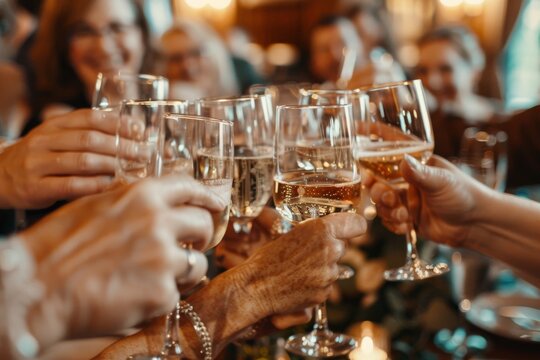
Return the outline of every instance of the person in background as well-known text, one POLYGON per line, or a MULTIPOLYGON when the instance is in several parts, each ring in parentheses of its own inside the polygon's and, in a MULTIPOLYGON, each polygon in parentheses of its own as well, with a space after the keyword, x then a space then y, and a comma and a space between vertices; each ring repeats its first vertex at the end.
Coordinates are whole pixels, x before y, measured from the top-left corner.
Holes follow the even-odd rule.
POLYGON ((32 70, 35 78, 35 88, 31 89, 32 93, 31 99, 34 106, 34 118, 27 131, 48 116, 79 108, 89 107, 98 73, 115 73, 119 72, 140 73, 147 69, 151 62, 148 28, 141 8, 132 0, 86 0, 73 2, 68 0, 46 0, 43 5, 38 29, 31 51, 32 70))
POLYGON ((250 45, 250 39, 248 34, 245 29, 235 26, 228 31, 226 38, 226 43, 229 49, 240 88, 242 94, 248 93, 250 86, 257 85, 266 84, 266 79, 261 75, 262 73, 261 65, 256 63, 251 59, 252 53, 250 45))
MULTIPOLYGON (((148 45, 148 29, 141 9, 134 0, 46 0, 43 4, 38 28, 30 53, 34 81, 30 89, 29 101, 33 108, 31 116, 23 132, 24 136, 43 122, 59 114, 65 114, 74 109, 90 107, 96 79, 99 73, 115 73, 120 71, 138 73, 144 70, 151 57, 148 45)), ((111 163, 114 152, 114 128, 108 128, 87 114, 83 116, 73 116, 73 122, 69 124, 70 116, 55 120, 52 124, 41 127, 19 145, 8 148, 3 156, 17 157, 21 162, 17 163, 15 173, 30 173, 51 176, 65 184, 62 191, 65 197, 59 197, 55 200, 73 199, 69 194, 86 194, 99 191, 111 181, 114 169, 111 163), (28 156, 39 149, 48 151, 37 158, 28 156), (56 154, 60 158, 52 166, 44 167, 56 154), (36 167, 35 163, 41 163, 43 167, 36 167)), ((0 232, 6 234, 14 230, 16 218, 12 210, 2 210, 0 216, 0 232)), ((25 213, 27 223, 32 224, 52 209, 41 209, 41 205, 25 213)), ((25 187, 26 181, 17 186, 25 187)), ((50 198, 59 194, 55 191, 50 198)), ((33 183, 34 189, 38 183, 33 183)))
POLYGON ((405 79, 405 72, 399 63, 397 58, 396 45, 392 32, 391 25, 387 18, 384 8, 373 5, 359 4, 349 9, 346 13, 347 18, 352 22, 356 29, 364 51, 365 57, 363 60, 364 65, 361 70, 356 72, 350 81, 349 88, 361 87, 367 85, 388 82, 403 80, 405 79))
POLYGON ((485 65, 485 55, 475 35, 468 28, 458 25, 450 25, 437 28, 423 35, 418 42, 419 60, 415 70, 415 75, 421 79, 426 89, 433 98, 432 109, 460 116, 469 124, 475 124, 489 121, 501 108, 494 99, 484 98, 476 93, 476 88, 485 65))
POLYGON ((0 85, 0 128, 0 143, 16 139, 20 134, 29 115, 29 110, 27 102, 27 86, 24 71, 15 61, 15 54, 30 31, 33 25, 31 18, 25 11, 13 5, 7 0, 0 0, 0 85))
POLYGON ((193 20, 183 19, 178 21, 162 35, 157 46, 161 62, 159 71, 170 81, 170 94, 172 98, 186 99, 188 100, 207 97, 228 96, 238 95, 240 91, 233 64, 230 54, 218 34, 206 24, 193 20))
POLYGON ((312 28, 310 39, 310 67, 314 80, 323 83, 323 87, 336 88, 346 88, 353 89, 364 86, 394 81, 403 80, 404 76, 403 71, 395 67, 397 63, 392 60, 387 63, 379 62, 372 62, 367 49, 351 21, 345 17, 339 16, 331 16, 322 19, 312 28))

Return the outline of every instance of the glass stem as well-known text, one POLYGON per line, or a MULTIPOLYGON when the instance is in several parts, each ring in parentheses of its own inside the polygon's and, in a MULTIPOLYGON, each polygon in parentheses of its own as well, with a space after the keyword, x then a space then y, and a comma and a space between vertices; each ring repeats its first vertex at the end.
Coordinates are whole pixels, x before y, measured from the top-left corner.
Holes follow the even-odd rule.
POLYGON ((179 335, 180 315, 180 297, 174 310, 167 315, 166 320, 166 327, 165 331, 164 344, 162 350, 162 355, 182 355, 182 351, 180 345, 179 335))
POLYGON ((313 333, 325 333, 329 332, 328 327, 328 320, 327 315, 326 302, 323 302, 315 307, 314 311, 315 317, 315 321, 313 329, 313 333))
POLYGON ((414 266, 418 265, 420 260, 416 244, 417 244, 417 235, 413 223, 409 224, 409 229, 406 234, 406 248, 407 252, 406 256, 407 256, 406 260, 407 264, 414 266))

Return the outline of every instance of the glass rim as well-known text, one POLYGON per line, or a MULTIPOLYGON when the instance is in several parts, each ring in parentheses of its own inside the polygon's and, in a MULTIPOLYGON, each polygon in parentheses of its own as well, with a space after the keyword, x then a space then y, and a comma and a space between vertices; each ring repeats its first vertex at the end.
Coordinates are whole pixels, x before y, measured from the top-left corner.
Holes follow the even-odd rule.
POLYGON ((176 105, 193 105, 194 103, 190 100, 182 100, 178 99, 174 100, 160 100, 138 99, 129 99, 127 100, 123 100, 122 103, 124 105, 139 105, 144 106, 155 105, 159 106, 176 105))
POLYGON ((229 103, 246 102, 250 102, 257 99, 270 96, 272 95, 268 94, 248 94, 246 95, 237 96, 217 97, 212 97, 195 100, 195 102, 203 105, 213 103, 211 104, 220 103, 229 103))
POLYGON ((152 80, 169 81, 166 77, 159 75, 148 74, 140 73, 136 73, 121 71, 114 72, 107 74, 102 72, 98 73, 98 79, 103 79, 111 77, 118 78, 123 79, 121 80, 132 79, 152 80))
POLYGON ((415 79, 411 80, 407 80, 390 82, 372 85, 363 86, 355 89, 353 89, 359 92, 366 92, 382 90, 386 89, 395 88, 401 86, 408 86, 422 84, 421 80, 419 79, 415 79))
POLYGON ((360 88, 354 89, 311 89, 301 88, 300 91, 303 92, 317 94, 332 94, 332 93, 348 95, 346 94, 352 94, 356 95, 357 94, 361 94, 360 88))
POLYGON ((202 121, 215 124, 224 125, 229 126, 227 127, 233 128, 233 122, 231 121, 220 119, 202 115, 185 114, 171 113, 166 113, 163 118, 170 119, 175 119, 184 118, 190 120, 202 121))
POLYGON ((352 108, 352 104, 334 104, 314 105, 310 105, 290 104, 287 104, 283 105, 279 105, 276 107, 278 111, 282 109, 298 110, 307 109, 305 110, 314 109, 339 109, 352 108))

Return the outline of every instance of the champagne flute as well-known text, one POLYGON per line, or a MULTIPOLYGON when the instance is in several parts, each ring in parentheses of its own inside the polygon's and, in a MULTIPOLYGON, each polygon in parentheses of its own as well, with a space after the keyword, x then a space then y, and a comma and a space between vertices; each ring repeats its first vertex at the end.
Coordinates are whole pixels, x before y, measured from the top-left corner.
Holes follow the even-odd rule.
MULTIPOLYGON (((124 177, 124 181, 135 181, 144 177, 165 175, 174 173, 189 174, 227 202, 230 201, 233 175, 233 127, 231 122, 199 116, 167 113, 173 111, 186 113, 191 111, 189 101, 156 101, 132 100, 124 102, 122 106, 117 139, 117 157, 126 162, 121 164, 128 170, 135 168, 134 175, 124 177), (129 147, 137 149, 135 153, 129 147)), ((183 355, 180 345, 179 336, 180 302, 178 302, 174 311, 167 315, 163 349, 160 354, 148 355, 134 355, 129 358, 140 360, 181 359, 183 355)), ((229 206, 221 212, 212 214, 214 229, 213 238, 205 250, 212 248, 220 242, 226 230, 229 216, 229 206)), ((180 244, 189 248, 192 244, 180 244)), ((123 173, 132 174, 122 168, 123 173)))
MULTIPOLYGON (((275 168, 273 196, 277 211, 287 220, 294 224, 333 213, 344 212, 356 212, 361 202, 361 185, 356 163, 353 157, 354 127, 350 105, 307 106, 296 105, 278 106, 276 125, 275 148, 275 168)), ((296 355, 315 357, 330 357, 343 355, 348 353, 358 345, 352 337, 331 332, 328 327, 325 302, 316 307, 314 329, 309 333, 290 336, 286 344, 286 349, 296 355)))
MULTIPOLYGON (((225 202, 230 203, 233 180, 233 159, 234 155, 233 138, 233 124, 228 121, 201 116, 177 114, 169 114, 164 117, 163 127, 162 166, 164 175, 170 173, 191 173, 195 179, 203 184, 211 191, 222 198, 225 202)), ((180 317, 180 298, 173 312, 167 318, 165 340, 161 355, 166 359, 177 358, 182 358, 178 332, 180 317)), ((205 250, 206 251, 218 245, 226 232, 230 210, 229 206, 220 212, 212 214, 214 233, 211 241, 205 250)), ((189 248, 191 244, 181 244, 189 248)))
MULTIPOLYGON (((359 123, 357 130, 359 134, 355 156, 360 166, 370 170, 377 176, 399 191, 402 200, 407 204, 408 183, 403 179, 400 168, 401 161, 407 153, 425 164, 432 154, 434 145, 431 123, 424 96, 423 88, 420 80, 413 80, 394 83, 384 84, 362 90, 369 100, 368 110, 369 115, 363 122, 359 123)), ((406 263, 402 267, 385 271, 385 279, 394 281, 413 280, 418 280, 440 275, 450 271, 446 263, 428 264, 420 259, 416 246, 417 238, 414 222, 410 219, 408 223, 408 230, 406 234, 407 248, 406 263)))
MULTIPOLYGON (((329 105, 350 104, 352 111, 352 118, 353 122, 360 121, 366 117, 367 105, 367 97, 357 90, 325 89, 319 89, 303 88, 299 90, 300 97, 299 102, 302 105, 329 105)), ((341 264, 339 266, 340 273, 339 278, 342 279, 346 279, 350 278, 354 275, 354 271, 351 267, 341 264)), ((362 196, 363 202, 361 206, 365 215, 375 212, 368 196, 362 196)), ((367 195, 368 190, 366 189, 361 189, 367 195)))
POLYGON ((197 104, 198 113, 202 115, 229 121, 234 124, 234 173, 231 214, 233 218, 233 228, 237 233, 250 234, 253 219, 259 215, 271 196, 273 169, 273 151, 272 144, 274 129, 273 112, 270 95, 252 95, 240 97, 207 99, 199 100, 197 104))

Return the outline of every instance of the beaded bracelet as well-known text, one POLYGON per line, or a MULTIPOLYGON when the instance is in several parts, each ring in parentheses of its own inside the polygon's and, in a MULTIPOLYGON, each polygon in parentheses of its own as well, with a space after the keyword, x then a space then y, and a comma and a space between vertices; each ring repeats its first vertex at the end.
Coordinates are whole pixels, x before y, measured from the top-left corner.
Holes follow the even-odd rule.
POLYGON ((194 311, 193 306, 185 301, 181 301, 180 308, 181 314, 185 315, 189 318, 193 325, 193 327, 202 345, 201 355, 204 360, 212 360, 212 341, 207 329, 197 313, 194 311))

